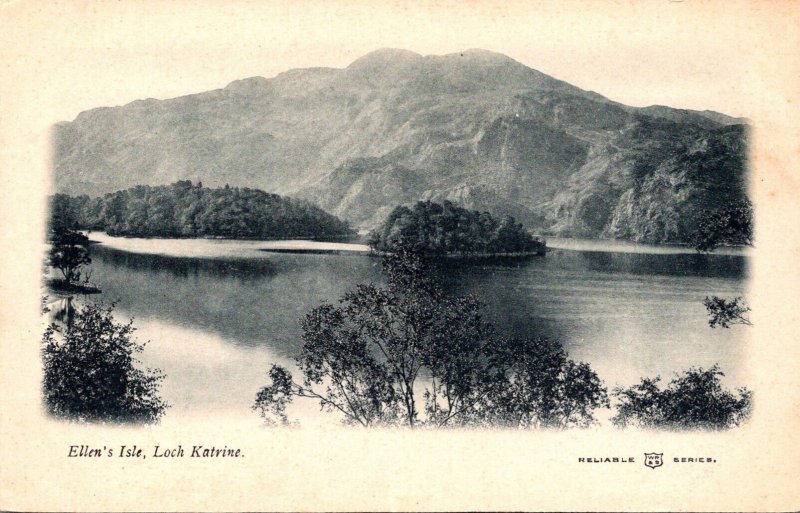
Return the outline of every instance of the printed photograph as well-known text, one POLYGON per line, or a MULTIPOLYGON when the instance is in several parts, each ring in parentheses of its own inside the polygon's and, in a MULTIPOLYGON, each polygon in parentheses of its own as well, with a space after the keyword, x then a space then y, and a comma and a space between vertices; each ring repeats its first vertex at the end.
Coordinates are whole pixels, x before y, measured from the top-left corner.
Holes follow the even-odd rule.
MULTIPOLYGON (((422 54, 399 48, 377 48, 342 67, 289 67, 271 76, 241 76, 221 88, 162 99, 141 96, 123 105, 99 104, 51 126, 52 171, 42 276, 42 401, 50 417, 63 422, 149 424, 194 417, 246 418, 262 429, 345 424, 353 428, 561 430, 584 428, 719 431, 746 425, 759 395, 747 378, 751 326, 748 287, 755 207, 749 193, 749 123, 747 113, 688 110, 667 105, 631 106, 622 98, 572 85, 494 49, 471 49, 445 54, 422 54)), ((621 70, 608 72, 620 83, 628 79, 621 70)))

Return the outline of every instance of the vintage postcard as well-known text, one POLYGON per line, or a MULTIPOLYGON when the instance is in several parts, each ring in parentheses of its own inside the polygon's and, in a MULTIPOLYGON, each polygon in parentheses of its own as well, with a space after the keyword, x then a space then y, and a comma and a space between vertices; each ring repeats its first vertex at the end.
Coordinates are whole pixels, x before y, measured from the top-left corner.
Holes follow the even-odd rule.
POLYGON ((799 509, 797 304, 800 11, 796 2, 657 2, 327 2, 239 1, 3 2, 0 6, 0 143, 2 147, 2 451, 0 509, 19 511, 417 511, 770 511, 799 509))

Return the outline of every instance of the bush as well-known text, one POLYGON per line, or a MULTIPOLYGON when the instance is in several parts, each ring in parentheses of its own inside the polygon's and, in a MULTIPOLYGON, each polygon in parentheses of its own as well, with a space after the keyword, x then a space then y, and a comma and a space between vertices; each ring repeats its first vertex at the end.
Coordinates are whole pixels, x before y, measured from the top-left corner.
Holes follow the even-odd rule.
POLYGON ((555 428, 588 427, 596 423, 593 410, 610 407, 607 392, 601 380, 588 364, 571 360, 561 344, 542 338, 505 341, 501 346, 503 360, 498 367, 505 370, 497 386, 489 388, 486 394, 474 407, 476 423, 488 426, 499 426, 519 428, 555 428))
POLYGON ((716 364, 708 370, 691 368, 671 381, 665 389, 661 389, 658 385, 660 378, 651 379, 645 378, 638 384, 626 389, 616 388, 613 394, 619 401, 616 414, 611 421, 619 427, 635 426, 645 428, 723 430, 738 426, 747 420, 751 414, 752 392, 744 388, 738 390, 736 394, 722 388, 719 378, 724 375, 716 364))
POLYGON ((169 406, 159 396, 158 391, 164 376, 158 369, 139 370, 135 356, 145 348, 130 337, 134 330, 132 323, 118 325, 113 318, 113 306, 106 308, 96 305, 87 305, 76 312, 72 321, 59 331, 54 324, 44 332, 42 351, 44 370, 43 393, 46 409, 52 416, 84 422, 125 422, 148 423, 157 422, 169 406))

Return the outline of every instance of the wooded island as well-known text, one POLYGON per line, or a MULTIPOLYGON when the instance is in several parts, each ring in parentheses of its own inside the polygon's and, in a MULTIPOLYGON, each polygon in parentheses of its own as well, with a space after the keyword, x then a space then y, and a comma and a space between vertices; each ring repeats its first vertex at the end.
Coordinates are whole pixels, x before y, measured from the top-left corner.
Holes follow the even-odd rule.
POLYGON ((306 201, 285 197, 255 189, 234 187, 204 188, 201 183, 194 185, 186 179, 167 186, 139 186, 93 198, 83 195, 74 197, 59 193, 50 198, 51 228, 56 229, 80 229, 104 231, 113 236, 188 238, 193 237, 212 237, 254 239, 306 238, 324 240, 348 238, 356 235, 347 223, 306 201))
POLYGON ((519 255, 532 254, 543 255, 547 249, 544 241, 532 235, 511 216, 505 216, 499 221, 488 212, 483 212, 461 208, 446 200, 441 204, 428 201, 420 201, 411 208, 399 206, 392 211, 382 226, 370 233, 368 243, 373 250, 379 252, 392 252, 400 245, 409 246, 416 252, 429 255, 519 255))

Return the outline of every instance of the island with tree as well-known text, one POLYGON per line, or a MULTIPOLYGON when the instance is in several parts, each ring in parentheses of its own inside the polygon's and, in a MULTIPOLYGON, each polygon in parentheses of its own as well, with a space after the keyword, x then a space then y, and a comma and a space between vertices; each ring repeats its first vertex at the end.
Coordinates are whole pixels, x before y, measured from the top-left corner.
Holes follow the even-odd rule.
POLYGON ((77 293, 86 294, 100 293, 100 289, 90 283, 91 271, 86 268, 91 262, 89 248, 90 242, 88 237, 82 233, 72 230, 57 226, 52 229, 49 235, 50 248, 47 255, 47 264, 57 273, 44 281, 47 287, 54 292, 59 293, 73 294, 77 293))
POLYGON ((186 179, 166 186, 139 186, 93 198, 83 195, 74 197, 64 194, 56 194, 50 198, 51 225, 57 229, 79 229, 104 231, 110 235, 137 237, 191 238, 209 237, 268 240, 272 239, 303 238, 318 240, 342 240, 356 235, 347 223, 306 201, 280 196, 257 189, 233 187, 207 188, 186 179))
POLYGON ((368 243, 372 250, 379 253, 393 252, 400 246, 407 246, 417 253, 429 256, 511 256, 544 255, 546 251, 546 242, 532 235, 510 215, 498 220, 491 213, 465 209, 445 200, 442 204, 429 201, 419 201, 411 208, 399 205, 392 211, 382 225, 369 234, 368 243))

